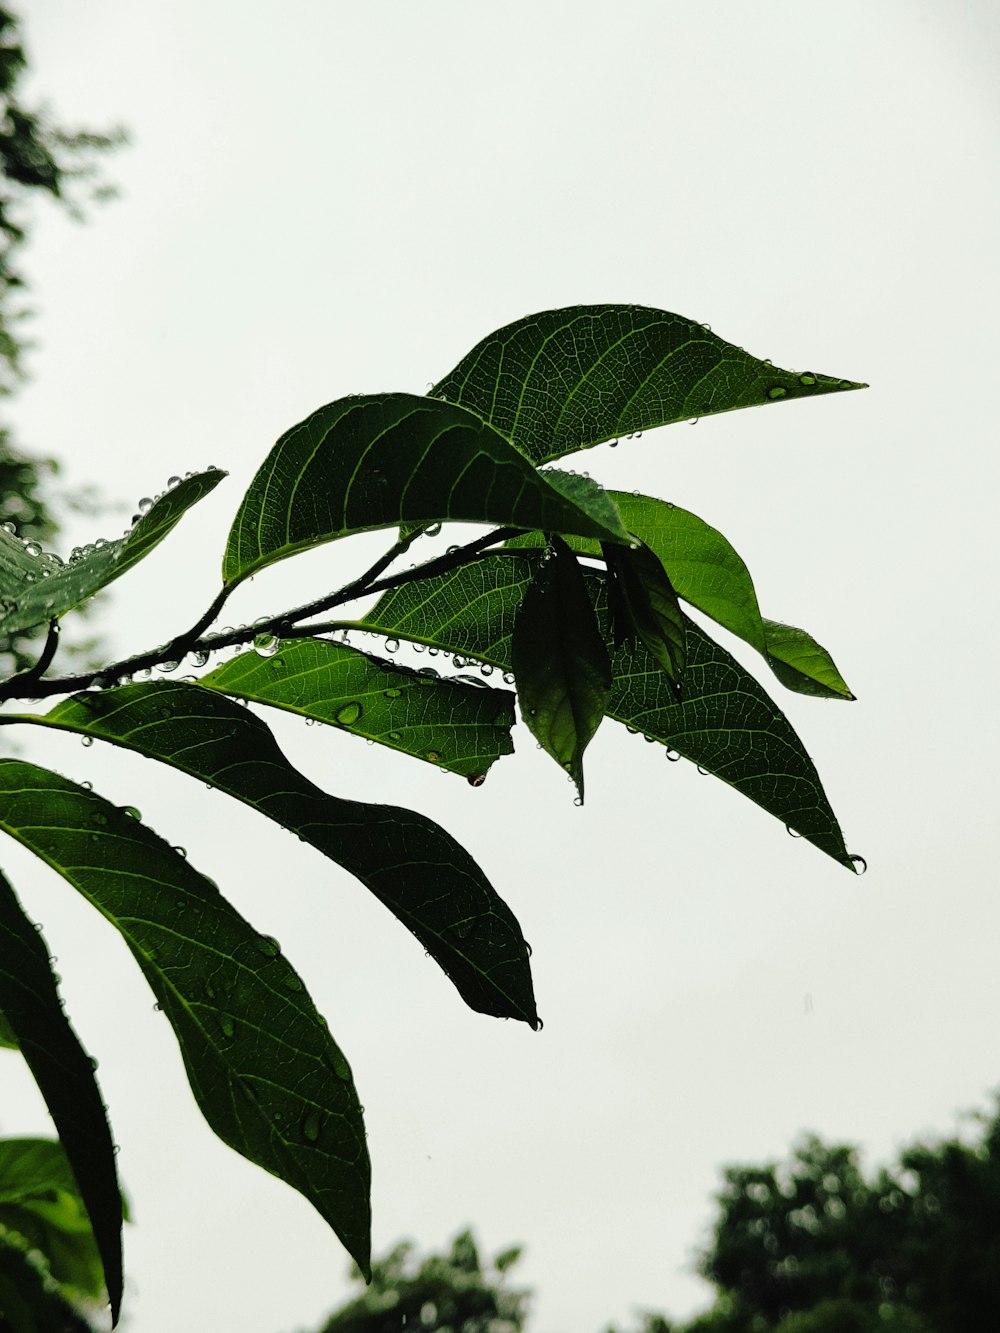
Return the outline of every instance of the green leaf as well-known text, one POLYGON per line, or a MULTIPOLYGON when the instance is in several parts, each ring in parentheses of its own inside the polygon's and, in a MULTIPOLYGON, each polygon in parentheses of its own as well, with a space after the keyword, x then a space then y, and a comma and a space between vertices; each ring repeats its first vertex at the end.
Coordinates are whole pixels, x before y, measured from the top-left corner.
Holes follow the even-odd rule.
MULTIPOLYGON (((33 1249, 44 1255, 51 1277, 62 1286, 96 1301, 103 1294, 105 1285, 104 1270, 87 1210, 63 1146, 54 1140, 38 1138, 0 1139, 0 1227, 17 1233, 33 1249)), ((118 1209, 120 1227, 121 1205, 119 1200, 118 1209)))
POLYGON ((599 488, 571 487, 538 474, 509 443, 470 412, 432 399, 403 394, 344 398, 323 407, 281 436, 248 489, 229 536, 223 563, 223 581, 231 586, 262 568, 297 552, 360 531, 449 520, 572 533, 616 541, 628 540, 612 507, 599 488))
POLYGON ((611 686, 611 665, 577 559, 563 542, 553 537, 546 555, 538 563, 514 620, 511 648, 511 664, 515 675, 522 718, 544 749, 572 777, 582 803, 584 788, 582 761, 584 750, 602 721, 611 686))
POLYGON ((23 631, 62 616, 120 577, 158 545, 176 525, 185 512, 213 490, 227 473, 213 468, 186 478, 159 496, 123 537, 106 542, 101 539, 82 556, 65 564, 55 555, 42 553, 35 542, 24 543, 0 527, 0 637, 23 631))
POLYGON ((174 1029, 195 1098, 213 1131, 235 1150, 293 1186, 318 1209, 364 1272, 368 1270, 370 1254, 369 1163, 361 1110, 348 1065, 294 971, 273 940, 258 934, 206 878, 138 819, 61 776, 17 759, 0 759, 0 826, 51 866, 86 897, 122 934, 174 1029))
POLYGON ((356 877, 416 936, 474 1010, 538 1025, 526 945, 515 917, 465 850, 435 822, 409 809, 337 799, 318 789, 290 765, 264 723, 245 708, 213 690, 178 681, 163 681, 74 696, 64 701, 43 718, 25 717, 19 719, 98 737, 165 762, 235 797, 293 832, 356 877))
POLYGON ((866 387, 859 383, 811 373, 798 374, 759 360, 700 325, 665 311, 634 305, 585 305, 543 312, 511 323, 482 340, 431 390, 433 395, 473 411, 537 465, 604 441, 674 422, 776 401, 866 387))
POLYGON ((673 684, 675 692, 679 697, 686 659, 686 641, 685 622, 676 594, 660 561, 647 546, 640 544, 634 549, 603 544, 603 549, 609 576, 607 588, 612 614, 613 637, 616 647, 631 638, 641 641, 673 684), (615 628, 615 608, 622 623, 622 629, 615 628))
POLYGON ((513 751, 510 730, 514 722, 513 694, 508 691, 478 688, 414 671, 370 656, 351 647, 318 639, 287 640, 274 655, 262 657, 255 651, 240 655, 200 678, 198 685, 331 724, 472 780, 479 785, 496 759, 513 751))
MULTIPOLYGON (((855 699, 827 651, 804 630, 762 618, 752 580, 744 561, 721 533, 691 512, 654 497, 611 491, 611 495, 629 531, 649 547, 662 563, 677 594, 760 652, 783 685, 797 692, 822 698, 855 699)), ((539 548, 544 540, 536 534, 525 534, 508 542, 509 548, 539 548)), ((598 555, 602 548, 595 542, 573 537, 569 544, 580 553, 598 555)))
POLYGON ((0 1048, 11 1049, 18 1049, 18 1043, 14 1032, 4 1014, 0 1010, 0 1048))
MULTIPOLYGON (((0 1005, 48 1108, 89 1217, 115 1322, 122 1300, 121 1201, 113 1144, 92 1062, 63 1013, 45 942, 25 915, 8 880, 0 872, 0 1005)), ((7 812, 0 812, 1 824, 7 812)))
MULTIPOLYGON (((721 778, 846 867, 855 869, 812 761, 784 715, 745 669, 688 618, 684 618, 687 653, 683 700, 675 702, 669 680, 643 648, 619 649, 613 656, 614 684, 606 713, 611 717, 662 742, 667 747, 721 778)), ((416 581, 386 593, 363 620, 374 631, 433 644, 444 650, 479 657, 505 670, 511 666, 511 640, 517 612, 540 556, 532 551, 511 550, 489 556, 437 578, 416 581)), ((602 576, 590 575, 599 620, 608 616, 602 576)), ((610 623, 604 633, 610 643, 610 623)))

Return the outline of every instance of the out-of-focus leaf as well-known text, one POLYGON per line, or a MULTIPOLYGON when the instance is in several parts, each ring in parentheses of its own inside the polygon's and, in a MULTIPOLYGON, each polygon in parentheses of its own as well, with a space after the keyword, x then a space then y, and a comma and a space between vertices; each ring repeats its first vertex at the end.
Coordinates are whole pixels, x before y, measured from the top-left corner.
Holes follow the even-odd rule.
POLYGON ((542 312, 516 321, 483 338, 433 389, 431 394, 475 412, 537 465, 604 441, 675 422, 740 408, 867 386, 824 375, 783 370, 716 336, 708 327, 658 309, 632 305, 584 305, 542 312))
POLYGON ((603 719, 611 685, 611 664, 577 560, 565 543, 554 537, 545 556, 538 564, 515 617, 511 649, 511 664, 516 678, 521 716, 540 744, 572 778, 583 801, 584 786, 582 762, 584 751, 603 719))
POLYGON ((264 658, 257 652, 243 653, 198 679, 201 686, 279 708, 338 727, 470 779, 482 780, 495 760, 514 749, 509 733, 514 721, 513 694, 503 690, 475 688, 465 684, 418 672, 372 657, 352 647, 317 639, 290 640, 264 658))
POLYGON ((413 933, 474 1010, 517 1019, 538 1025, 527 947, 515 918, 473 859, 443 828, 420 814, 403 808, 337 799, 320 790, 290 765, 265 724, 242 706, 215 691, 179 681, 164 681, 75 696, 59 704, 45 717, 22 719, 98 737, 167 763, 239 799, 289 829, 357 877, 413 933))
POLYGON ((370 1171, 362 1113, 348 1064, 297 975, 274 940, 259 934, 185 858, 129 813, 56 774, 20 760, 0 759, 0 827, 50 865, 89 900, 122 934, 175 1031, 195 1098, 215 1133, 237 1151, 297 1189, 317 1208, 364 1272, 368 1270, 370 1254, 370 1171))
POLYGON ((104 1270, 87 1210, 63 1146, 57 1141, 39 1138, 0 1139, 0 1226, 16 1232, 34 1249, 44 1255, 51 1277, 63 1287, 95 1300, 103 1294, 105 1286, 104 1270))
MULTIPOLYGON (((662 742, 668 748, 718 776, 849 869, 855 869, 812 761, 786 718, 749 673, 692 621, 685 618, 687 654, 683 700, 674 701, 669 680, 641 645, 612 653, 614 682, 607 715, 662 742)), ((489 556, 440 577, 412 582, 385 594, 363 621, 376 632, 415 639, 450 651, 481 658, 505 670, 511 666, 511 642, 515 618, 540 556, 525 549, 489 556)), ((588 576, 599 619, 608 617, 602 576, 588 576)), ((611 640, 610 624, 605 625, 606 639, 611 640)))
MULTIPOLYGON (((0 1006, 48 1108, 75 1179, 75 1186, 88 1212, 115 1322, 122 1299, 122 1208, 114 1148, 92 1062, 80 1044, 62 1009, 45 942, 23 911, 8 880, 0 872, 0 1006)), ((0 813, 0 827, 5 827, 10 812, 5 807, 0 813)), ((22 1161, 22 1177, 32 1162, 22 1161)))
POLYGON ((280 437, 248 489, 231 530, 223 562, 224 583, 233 586, 256 571, 301 550, 360 531, 449 520, 572 533, 614 541, 628 540, 602 488, 540 475, 515 448, 472 413, 432 398, 394 394, 344 398, 321 408, 280 437))
POLYGON ((36 543, 26 543, 0 528, 0 639, 59 617, 85 601, 133 567, 168 535, 186 511, 210 493, 227 474, 213 468, 186 478, 160 495, 124 536, 108 542, 101 540, 78 558, 65 564, 55 555, 42 553, 36 543))

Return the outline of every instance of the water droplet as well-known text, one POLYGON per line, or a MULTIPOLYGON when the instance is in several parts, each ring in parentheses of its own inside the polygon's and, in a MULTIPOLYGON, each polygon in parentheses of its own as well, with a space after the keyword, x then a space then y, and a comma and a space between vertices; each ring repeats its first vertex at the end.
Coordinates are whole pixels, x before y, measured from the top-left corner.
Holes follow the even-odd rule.
POLYGON ((340 1050, 335 1047, 328 1055, 328 1061, 331 1068, 337 1077, 345 1081, 349 1080, 351 1076, 349 1064, 340 1050))
POLYGON ((701 328, 706 331, 711 331, 711 325, 708 323, 702 323, 701 328))
POLYGON ((418 653, 422 653, 426 651, 427 645, 419 643, 414 643, 412 646, 414 652, 418 653))
POLYGON ((810 373, 804 373, 799 376, 799 383, 804 386, 809 387, 815 385, 816 381, 816 377, 810 373))
POLYGON ((141 813, 138 808, 130 805, 121 807, 123 813, 136 820, 141 820, 141 813))
POLYGON ((94 742, 93 737, 89 736, 83 736, 81 739, 81 745, 88 748, 92 746, 94 742))
POLYGON ((855 873, 862 876, 867 870, 867 863, 864 857, 857 854, 848 854, 850 860, 853 864, 855 868, 855 873))
POLYGON ((618 448, 619 442, 617 436, 609 441, 609 448, 618 448))
POLYGON ((261 656, 267 658, 273 657, 280 649, 281 641, 277 636, 271 633, 262 633, 255 637, 253 643, 254 650, 261 656))
POLYGON ((399 650, 399 641, 394 638, 390 638, 385 641, 384 647, 386 652, 393 654, 399 650))
POLYGON ((656 737, 650 735, 644 734, 643 738, 645 742, 650 743, 656 743, 657 739, 656 737))
POLYGON ((398 731, 390 731, 388 734, 389 739, 394 742, 399 742, 402 738, 402 734, 398 731))
POLYGON ((280 944, 275 938, 268 936, 260 935, 255 942, 258 951, 266 957, 271 958, 277 957, 280 953, 280 944))
POLYGON ((775 386, 767 390, 767 398, 771 400, 779 399, 787 395, 788 389, 783 386, 775 386))
POLYGON ((139 500, 137 508, 143 514, 148 513, 152 507, 153 501, 151 497, 145 496, 139 500))
POLYGON ((183 846, 177 845, 172 847, 172 849, 177 855, 184 859, 187 859, 187 851, 183 846))
POLYGON ((91 1056, 89 1058, 89 1062, 92 1070, 96 1071, 99 1067, 99 1063, 97 1059, 91 1056))
POLYGON ((429 525, 425 530, 424 535, 433 538, 440 534, 442 527, 441 522, 436 522, 429 525))
POLYGON ((697 770, 699 774, 704 776, 709 774, 709 770, 700 765, 697 765, 697 770))
POLYGON ((321 1125, 321 1118, 318 1111, 313 1110, 307 1113, 303 1121, 303 1132, 305 1136, 309 1141, 313 1142, 317 1141, 320 1135, 321 1125))
POLYGON ((574 799, 573 803, 575 807, 582 807, 584 803, 582 796, 577 795, 574 799))
POLYGON ((511 671, 504 671, 502 678, 505 684, 512 685, 515 683, 515 674, 511 671))
POLYGON ((210 652, 206 649, 199 649, 191 654, 191 661, 194 666, 200 668, 208 663, 210 656, 210 652))
POLYGON ((431 750, 426 753, 426 757, 429 762, 436 763, 440 760, 440 755, 438 751, 431 750))
POLYGON ((173 489, 180 484, 181 478, 176 475, 171 475, 168 479, 166 484, 168 489, 173 489))
POLYGON ((486 773, 468 775, 467 780, 468 784, 475 788, 481 787, 485 782, 487 777, 486 773))
POLYGON ((304 988, 303 984, 299 977, 294 972, 290 972, 283 978, 283 984, 286 989, 296 992, 301 992, 304 988))
POLYGON ((346 725, 352 725, 358 721, 362 715, 363 710, 361 704, 356 701, 350 701, 342 706, 335 714, 335 719, 339 724, 346 725))
POLYGON ((401 697, 401 690, 394 688, 384 690, 384 696, 391 699, 395 699, 401 697))
POLYGON ((80 784, 83 789, 88 791, 92 790, 92 784, 89 780, 83 782, 80 784))
POLYGON ((2 530, 10 534, 16 534, 16 529, 14 523, 10 521, 4 521, 1 526, 2 530))
POLYGON ((797 831, 789 825, 786 824, 786 832, 792 837, 797 839, 802 837, 802 834, 797 831))
POLYGON ((157 669, 163 673, 170 673, 176 670, 179 665, 179 661, 175 660, 168 660, 157 664, 157 669))
POLYGON ((31 557, 39 557, 41 554, 41 548, 37 543, 30 541, 24 544, 24 553, 31 557))
POLYGON ((694 426, 698 424, 700 419, 700 418, 696 416, 689 419, 687 424, 694 426))
POLYGON ((219 1017, 219 1022, 223 1035, 227 1039, 233 1039, 235 1032, 235 1023, 231 1016, 222 1013, 219 1017))
POLYGON ((423 678, 420 683, 427 685, 431 680, 435 680, 439 678, 439 674, 434 668, 428 667, 418 669, 417 674, 419 677, 423 678))
POLYGON ((428 652, 429 656, 435 657, 439 655, 440 649, 436 647, 432 646, 428 648, 428 652))
POLYGON ((667 760, 670 762, 678 762, 682 756, 675 750, 668 748, 665 752, 667 760))

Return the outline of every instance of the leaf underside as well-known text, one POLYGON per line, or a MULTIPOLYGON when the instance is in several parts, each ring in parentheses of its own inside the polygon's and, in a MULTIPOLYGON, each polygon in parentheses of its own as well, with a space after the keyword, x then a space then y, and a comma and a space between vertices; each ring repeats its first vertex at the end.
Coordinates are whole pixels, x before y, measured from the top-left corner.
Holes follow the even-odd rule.
MULTIPOLYGON (((675 701, 669 680, 642 646, 623 646, 612 653, 614 681, 606 715, 650 737, 727 782, 848 869, 855 869, 812 761, 784 715, 756 681, 735 659, 685 616, 687 656, 682 701, 675 701)), ((409 584, 385 594, 363 620, 366 626, 381 633, 433 643, 443 650, 480 658, 504 669, 510 668, 513 622, 539 557, 530 551, 490 555, 449 574, 409 584)), ((608 643, 612 641, 602 576, 591 574, 586 578, 608 643)))
POLYGON ((7 878, 0 872, 0 1005, 47 1106, 90 1220, 115 1322, 118 1317, 122 1296, 122 1209, 113 1142, 92 1064, 62 1010, 46 944, 24 912, 7 878))
POLYGON ((705 326, 662 310, 636 305, 582 305, 543 312, 515 321, 484 338, 431 391, 432 395, 475 412, 537 465, 602 442, 671 423, 740 408, 866 387, 862 384, 824 375, 782 370, 719 338, 705 326))
POLYGON ((0 827, 44 860, 85 896, 121 933, 175 1031, 194 1096, 213 1131, 235 1150, 297 1189, 316 1207, 365 1273, 370 1261, 370 1170, 361 1109, 348 1065, 297 976, 274 942, 258 934, 186 859, 135 818, 97 795, 54 773, 17 759, 0 759, 0 827))
POLYGON ((515 918, 473 859, 443 828, 419 813, 401 808, 340 799, 323 792, 289 764, 266 725, 248 710, 215 691, 177 680, 133 685, 68 698, 43 717, 19 718, 104 739, 164 762, 239 799, 294 833, 359 879, 406 926, 452 981, 467 1004, 479 1012, 538 1024, 527 947, 515 918))

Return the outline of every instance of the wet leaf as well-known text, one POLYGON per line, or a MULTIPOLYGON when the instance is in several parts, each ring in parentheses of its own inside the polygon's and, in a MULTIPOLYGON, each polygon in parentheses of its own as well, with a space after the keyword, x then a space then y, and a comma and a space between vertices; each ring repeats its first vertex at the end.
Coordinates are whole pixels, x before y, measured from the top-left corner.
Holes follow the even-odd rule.
POLYGON ((760 360, 714 334, 707 327, 662 310, 632 305, 584 305, 542 312, 508 324, 482 340, 431 391, 433 395, 473 411, 537 465, 599 443, 670 423, 745 407, 865 387, 861 384, 820 374, 787 371, 760 360))
POLYGON ((603 549, 608 571, 607 591, 611 610, 612 636, 616 647, 631 639, 640 641, 672 682, 675 693, 679 698, 686 660, 686 641, 685 624, 676 593, 659 559, 646 545, 638 544, 635 549, 604 544, 603 549))
POLYGON ((256 652, 243 653, 199 679, 198 685, 328 723, 465 777, 485 775, 499 757, 514 751, 509 732, 514 722, 513 694, 502 690, 478 688, 414 671, 370 656, 354 648, 317 639, 288 640, 274 655, 263 658, 256 652))
POLYGON ((515 616, 511 646, 511 664, 516 677, 522 719, 541 745, 571 777, 583 801, 583 753, 603 719, 611 685, 611 665, 578 562, 565 543, 554 537, 543 559, 538 563, 515 616))
POLYGON ((234 585, 259 569, 300 551, 360 531, 449 520, 572 533, 615 541, 628 540, 612 506, 599 486, 539 474, 509 443, 469 411, 433 399, 404 394, 344 398, 323 407, 281 436, 248 489, 231 530, 223 563, 224 583, 234 585))
MULTIPOLYGON (((347 1063, 289 962, 262 944, 262 938, 205 877, 145 825, 95 793, 45 769, 13 758, 0 760, 0 826, 64 877, 122 934, 176 1034, 195 1099, 215 1133, 238 1152, 296 1188, 318 1209, 363 1271, 368 1271, 370 1252, 370 1170, 361 1109, 347 1063)), ((118 691, 108 691, 99 696, 112 705, 118 691)))
POLYGON ((124 536, 102 544, 78 559, 64 563, 45 553, 29 554, 35 547, 0 528, 0 637, 30 629, 65 614, 126 573, 166 537, 187 510, 210 493, 227 474, 217 469, 210 469, 186 478, 160 495, 124 536))
MULTIPOLYGON (((721 778, 846 867, 854 870, 838 825, 812 761, 788 721, 755 679, 701 628, 685 616, 686 660, 683 700, 675 701, 669 680, 642 645, 624 646, 612 653, 614 681, 606 715, 646 734, 721 778)), ((408 584, 385 594, 363 621, 377 632, 434 643, 442 649, 480 657, 503 669, 511 668, 511 644, 516 614, 540 556, 528 550, 512 550, 480 559, 449 574, 408 584)), ((587 575, 607 644, 613 642, 602 575, 587 575)))
POLYGON ((75 696, 59 704, 46 717, 24 719, 99 737, 167 763, 235 797, 293 832, 360 880, 407 927, 455 985, 468 1005, 479 1012, 537 1023, 527 948, 516 919, 473 859, 443 828, 420 814, 403 808, 338 799, 320 790, 291 766, 262 720, 216 691, 178 681, 164 681, 75 696))
MULTIPOLYGON (((0 872, 0 1006, 49 1111, 76 1182, 72 1187, 87 1208, 115 1322, 119 1313, 122 1296, 122 1207, 113 1144, 92 1063, 63 1012, 45 941, 25 914, 7 878, 0 872)), ((0 828, 9 817, 6 809, 0 816, 0 828)), ((8 1179, 0 1171, 0 1181, 8 1179)))

